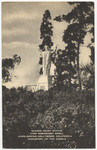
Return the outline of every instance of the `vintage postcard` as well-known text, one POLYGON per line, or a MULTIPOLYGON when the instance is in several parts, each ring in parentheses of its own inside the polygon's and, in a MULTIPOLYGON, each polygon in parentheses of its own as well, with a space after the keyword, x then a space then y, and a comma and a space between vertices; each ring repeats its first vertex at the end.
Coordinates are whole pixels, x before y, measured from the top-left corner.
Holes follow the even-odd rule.
POLYGON ((55 1, 53 2, 47 1, 39 2, 16 2, 2 2, 2 74, 2 121, 3 127, 2 131, 3 141, 3 148, 66 148, 95 148, 95 58, 94 19, 94 2, 90 1, 83 2, 79 1, 72 2, 59 2, 55 1))

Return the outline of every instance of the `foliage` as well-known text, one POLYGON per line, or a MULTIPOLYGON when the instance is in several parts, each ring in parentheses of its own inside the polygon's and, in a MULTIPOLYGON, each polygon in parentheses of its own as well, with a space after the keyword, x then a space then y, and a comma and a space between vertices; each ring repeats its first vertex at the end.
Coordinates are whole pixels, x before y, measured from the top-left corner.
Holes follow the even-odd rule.
POLYGON ((19 65, 21 61, 21 59, 19 55, 18 57, 16 53, 14 56, 13 54, 13 58, 6 58, 2 60, 2 78, 4 82, 6 82, 11 81, 12 75, 11 75, 9 70, 14 69, 15 65, 15 64, 19 65))
MULTIPOLYGON (((68 27, 67 28, 64 32, 63 37, 63 41, 68 44, 67 45, 66 49, 72 53, 72 51, 76 53, 77 55, 76 54, 73 58, 74 60, 77 56, 77 67, 79 83, 80 91, 81 89, 81 85, 80 70, 79 63, 80 65, 79 61, 80 47, 81 44, 84 44, 84 40, 85 36, 88 32, 92 32, 93 35, 94 30, 93 32, 94 26, 94 3, 92 2, 69 2, 69 4, 74 6, 72 10, 66 15, 63 14, 62 16, 57 16, 54 20, 58 21, 60 22, 64 20, 65 21, 69 23, 68 27), (88 31, 88 29, 91 24, 92 26, 91 30, 88 31), (72 43, 72 47, 71 45, 72 43)), ((90 47, 91 51, 91 55, 90 57, 93 63, 94 63, 94 47, 90 44, 87 46, 90 47)), ((94 37, 91 40, 93 44, 94 41, 94 37)))
MULTIPOLYGON (((55 86, 47 91, 40 90, 35 92, 27 91, 27 89, 22 87, 8 89, 4 86, 2 87, 3 107, 3 147, 6 148, 95 148, 95 102, 94 79, 94 59, 93 52, 92 50, 91 61, 93 62, 88 65, 79 68, 79 61, 80 45, 84 43, 84 38, 88 31, 94 34, 93 27, 94 20, 93 17, 93 2, 76 2, 69 2, 69 4, 75 6, 71 12, 66 15, 59 16, 54 19, 60 22, 64 20, 70 23, 67 28, 64 32, 63 37, 63 41, 67 44, 64 50, 59 49, 53 53, 51 53, 51 58, 56 67, 55 86), (68 138, 64 141, 29 141, 26 139, 18 138, 19 135, 29 135, 31 131, 37 129, 56 129, 54 130, 61 129, 65 135, 72 135, 72 138, 68 138), (78 70, 79 83, 82 79, 83 90, 80 92, 77 88, 77 84, 72 83, 72 79, 76 81, 76 73, 78 70), (86 30, 91 23, 92 27, 89 31, 86 30), (81 75, 79 70, 81 69, 81 75)), ((42 43, 39 48, 43 51, 45 51, 45 47, 47 47, 49 51, 53 44, 51 38, 53 34, 51 20, 51 16, 49 10, 46 10, 43 16, 43 21, 40 28, 41 34, 42 43)), ((3 71, 3 79, 5 82, 10 80, 11 76, 8 69, 14 69, 16 63, 19 64, 21 60, 17 55, 14 55, 13 58, 9 58, 3 59, 3 65, 2 63, 3 71)), ((41 56, 39 64, 43 65, 42 64, 42 58, 41 56)), ((40 70, 40 74, 44 74, 42 68, 40 70)), ((91 39, 93 44, 94 40, 95 39, 91 39)), ((91 49, 91 43, 89 46, 91 49)))
MULTIPOLYGON (((56 73, 55 77, 54 86, 56 86, 60 88, 58 89, 62 89, 62 87, 64 87, 68 89, 70 89, 75 85, 72 82, 72 78, 73 80, 76 76, 75 77, 76 73, 76 67, 74 54, 75 55, 77 54, 72 50, 73 51, 68 50, 67 46, 65 50, 58 49, 56 53, 56 54, 55 56, 53 52, 52 55, 52 60, 56 67, 56 73)), ((70 47, 70 44, 69 45, 70 47)), ((71 45, 72 47, 72 44, 71 45)))
POLYGON ((40 49, 43 51, 45 51, 45 46, 47 46, 48 48, 52 48, 50 47, 54 44, 53 43, 51 39, 51 37, 53 34, 52 28, 53 28, 51 21, 50 23, 51 17, 51 15, 49 10, 46 10, 43 16, 43 20, 40 28, 41 34, 40 38, 43 40, 41 45, 39 45, 40 49))
POLYGON ((87 89, 88 90, 94 91, 95 86, 94 88, 95 84, 95 78, 94 65, 90 64, 86 64, 88 65, 82 65, 81 68, 82 80, 83 88, 87 89))
POLYGON ((2 90, 3 92, 3 144, 4 148, 33 148, 38 147, 43 148, 50 148, 48 147, 55 148, 55 147, 60 148, 94 148, 95 146, 95 122, 95 115, 94 108, 95 110, 94 101, 94 93, 92 96, 91 91, 83 91, 82 95, 79 95, 79 91, 78 93, 75 88, 71 92, 67 91, 62 91, 62 89, 59 93, 56 88, 49 89, 49 91, 45 91, 45 92, 41 90, 34 93, 30 91, 28 91, 24 88, 20 88, 14 89, 16 88, 8 89, 3 86, 2 90), (31 142, 21 138, 18 138, 18 135, 26 135, 30 134, 31 130, 35 130, 33 129, 62 129, 63 133, 66 135, 72 135, 72 138, 68 139, 68 138, 64 141, 31 141, 31 142))

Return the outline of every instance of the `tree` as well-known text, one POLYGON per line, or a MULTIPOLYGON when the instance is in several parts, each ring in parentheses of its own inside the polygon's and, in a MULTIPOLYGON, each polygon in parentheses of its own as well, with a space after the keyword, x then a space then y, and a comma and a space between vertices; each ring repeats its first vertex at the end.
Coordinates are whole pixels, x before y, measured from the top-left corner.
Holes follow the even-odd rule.
POLYGON ((72 58, 72 62, 75 63, 76 63, 75 60, 77 60, 77 69, 78 73, 79 87, 81 91, 81 80, 80 75, 79 60, 79 55, 80 51, 79 53, 80 48, 80 44, 83 44, 83 40, 86 34, 86 33, 80 25, 79 23, 74 23, 69 25, 68 25, 67 29, 64 31, 63 40, 66 44, 67 42, 67 45, 66 50, 67 48, 69 52, 68 55, 68 59, 70 56, 70 62, 71 64, 71 60, 72 58))
POLYGON ((42 52, 42 57, 40 57, 39 64, 43 66, 40 68, 40 75, 45 73, 47 75, 48 79, 48 87, 50 88, 52 83, 51 82, 50 70, 51 62, 51 48, 53 45, 53 43, 51 38, 53 35, 52 27, 53 28, 51 21, 51 15, 49 10, 46 10, 43 16, 43 17, 40 29, 41 34, 40 37, 42 39, 42 43, 43 44, 39 45, 40 49, 42 52), (43 69, 44 68, 46 69, 43 69))
POLYGON ((14 68, 16 64, 19 65, 21 61, 21 59, 19 55, 18 57, 16 53, 14 56, 13 54, 13 58, 6 58, 2 60, 2 78, 4 82, 6 82, 11 81, 12 75, 10 74, 10 70, 14 69, 14 68))
POLYGON ((94 3, 90 2, 69 2, 70 5, 74 5, 73 10, 72 8, 71 12, 66 15, 59 16, 54 19, 55 20, 60 22, 64 20, 68 22, 69 24, 66 30, 65 32, 64 30, 63 41, 69 44, 69 41, 72 41, 72 43, 75 43, 75 51, 77 48, 77 69, 78 73, 79 87, 81 91, 81 83, 80 72, 80 68, 79 64, 80 66, 79 60, 80 48, 81 44, 85 43, 84 42, 84 38, 86 34, 88 31, 87 32, 88 27, 90 24, 94 24, 94 15, 93 11, 94 3), (67 32, 67 36, 66 34, 67 32), (68 38, 68 42, 67 40, 68 38))
POLYGON ((60 49, 59 48, 56 52, 56 50, 52 53, 52 57, 51 58, 53 59, 51 59, 54 64, 56 67, 56 74, 54 78, 54 86, 57 86, 59 88, 57 89, 62 89, 62 88, 64 84, 64 79, 65 75, 63 75, 63 74, 65 67, 65 59, 63 57, 63 51, 60 49))
POLYGON ((82 80, 83 84, 83 88, 87 90, 91 90, 93 95, 94 90, 95 78, 94 66, 90 64, 86 64, 88 65, 83 65, 81 66, 82 80))
MULTIPOLYGON (((73 49, 71 50, 70 48, 68 51, 68 45, 65 49, 65 50, 58 49, 57 52, 56 56, 53 52, 52 56, 52 60, 56 67, 56 72, 54 85, 56 85, 59 89, 63 89, 61 88, 64 87, 67 89, 69 88, 71 91, 72 86, 74 86, 73 82, 72 84, 72 79, 74 79, 76 74, 76 67, 75 60, 76 54, 73 50, 73 49)), ((69 46, 69 47, 73 45, 72 44, 70 45, 69 46)))
POLYGON ((51 21, 50 23, 51 17, 51 15, 49 10, 46 10, 43 16, 43 20, 40 28, 41 34, 40 38, 43 40, 41 45, 39 45, 40 49, 43 51, 45 51, 45 47, 46 45, 48 49, 52 47, 50 46, 53 46, 53 43, 51 39, 51 35, 52 37, 53 35, 52 27, 53 28, 51 21))

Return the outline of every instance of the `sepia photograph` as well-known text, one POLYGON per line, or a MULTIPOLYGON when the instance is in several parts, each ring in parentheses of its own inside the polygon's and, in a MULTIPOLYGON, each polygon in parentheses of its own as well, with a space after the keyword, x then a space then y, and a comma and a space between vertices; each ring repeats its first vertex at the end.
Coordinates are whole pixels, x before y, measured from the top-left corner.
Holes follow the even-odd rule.
POLYGON ((3 141, 2 148, 21 148, 25 149, 32 148, 62 148, 66 149, 77 148, 95 148, 95 43, 94 8, 95 3, 91 1, 81 2, 83 1, 70 1, 72 2, 60 1, 39 1, 37 2, 33 1, 29 2, 25 1, 19 2, 14 1, 12 2, 2 2, 1 8, 2 40, 2 106, 2 137, 3 141))

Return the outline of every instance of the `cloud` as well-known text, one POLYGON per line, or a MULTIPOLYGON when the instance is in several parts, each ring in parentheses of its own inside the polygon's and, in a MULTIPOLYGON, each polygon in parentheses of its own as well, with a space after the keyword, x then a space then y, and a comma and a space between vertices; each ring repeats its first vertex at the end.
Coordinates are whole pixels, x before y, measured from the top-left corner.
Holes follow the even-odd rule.
POLYGON ((67 23, 65 22, 60 22, 54 21, 52 22, 53 24, 53 28, 54 26, 53 31, 53 37, 52 37, 54 45, 56 46, 57 44, 58 48, 63 49, 65 48, 65 43, 62 41, 63 33, 67 26, 67 23))
POLYGON ((21 12, 17 12, 10 14, 6 14, 3 18, 3 20, 5 23, 8 22, 18 21, 23 20, 21 21, 26 20, 24 21, 28 20, 28 21, 37 19, 38 17, 39 19, 39 14, 38 14, 34 12, 30 12, 28 13, 27 11, 27 13, 24 11, 19 11, 21 12))
POLYGON ((33 21, 27 22, 29 21, 24 22, 26 21, 22 22, 22 21, 20 22, 16 22, 16 25, 15 23, 11 23, 11 25, 7 26, 7 25, 6 23, 6 28, 3 28, 2 32, 2 36, 3 42, 6 42, 4 43, 9 42, 7 43, 19 41, 22 42, 37 43, 39 42, 40 32, 40 24, 36 22, 36 24, 34 21, 35 25, 34 23, 33 25, 33 21))
MULTIPOLYGON (((2 24, 2 41, 5 42, 14 42, 18 41, 22 42, 37 43, 39 41, 40 27, 41 21, 39 20, 42 20, 42 15, 41 17, 40 13, 34 11, 24 10, 20 9, 22 10, 17 11, 18 9, 18 8, 9 13, 9 11, 7 14, 7 11, 9 7, 8 6, 7 10, 3 11, 2 24)), ((8 3, 7 5, 9 6, 8 3)), ((5 8, 4 5, 3 7, 5 8)))
POLYGON ((37 82, 37 80, 39 76, 39 64, 38 66, 39 57, 38 46, 35 44, 28 43, 24 42, 13 42, 11 43, 4 43, 3 46, 3 58, 8 57, 8 58, 13 56, 12 55, 16 54, 21 57, 21 62, 20 64, 15 66, 15 68, 13 72, 13 75, 18 77, 19 78, 14 78, 14 76, 12 82, 8 82, 6 85, 7 87, 18 86, 28 85, 32 84, 36 84, 37 82))
POLYGON ((26 56, 27 58, 27 53, 28 55, 30 50, 31 55, 33 55, 37 56, 38 54, 38 45, 34 44, 34 43, 20 42, 12 42, 10 43, 3 43, 2 45, 3 59, 5 57, 9 57, 16 53, 18 53, 20 55, 25 57, 26 56))
MULTIPOLYGON (((45 10, 50 10, 52 18, 53 20, 55 16, 66 14, 73 8, 66 2, 4 2, 2 6, 2 43, 2 56, 3 58, 10 57, 15 54, 19 55, 22 59, 20 65, 16 66, 13 72, 15 76, 18 76, 18 78, 13 78, 12 82, 10 82, 6 84, 10 87, 15 86, 19 86, 32 84, 36 84, 39 77, 39 68, 38 64, 39 58, 39 53, 38 48, 39 50, 39 44, 41 43, 40 36, 40 27, 45 10)), ((54 49, 58 44, 58 48, 64 49, 65 45, 65 44, 62 40, 63 32, 66 28, 67 24, 64 22, 58 23, 60 22, 52 21, 54 27, 53 29, 54 33, 52 38, 54 45, 54 49)), ((85 47, 81 47, 82 51, 84 51, 82 56, 79 56, 83 63, 84 62, 88 56, 87 52, 91 52, 85 47)), ((88 40, 89 42, 89 37, 87 38, 87 36, 85 40, 87 44, 88 40)))
POLYGON ((2 34, 3 38, 5 36, 9 37, 8 36, 24 35, 25 35, 29 33, 29 31, 24 29, 17 28, 15 29, 9 30, 7 29, 3 30, 2 34))
MULTIPOLYGON (((35 43, 39 43, 40 33, 40 27, 45 10, 49 9, 51 13, 52 18, 53 18, 58 15, 63 13, 67 13, 72 8, 67 3, 61 2, 30 2, 26 3, 20 2, 15 3, 13 2, 5 2, 7 3, 3 3, 2 8, 2 22, 3 28, 2 26, 3 34, 2 38, 3 42, 9 42, 7 43, 14 42, 18 42, 16 41, 24 42, 35 43)), ((57 36, 58 38, 58 34, 56 34, 57 36)), ((61 28, 62 30, 62 27, 61 28)), ((58 31, 58 28, 57 29, 58 31)))

